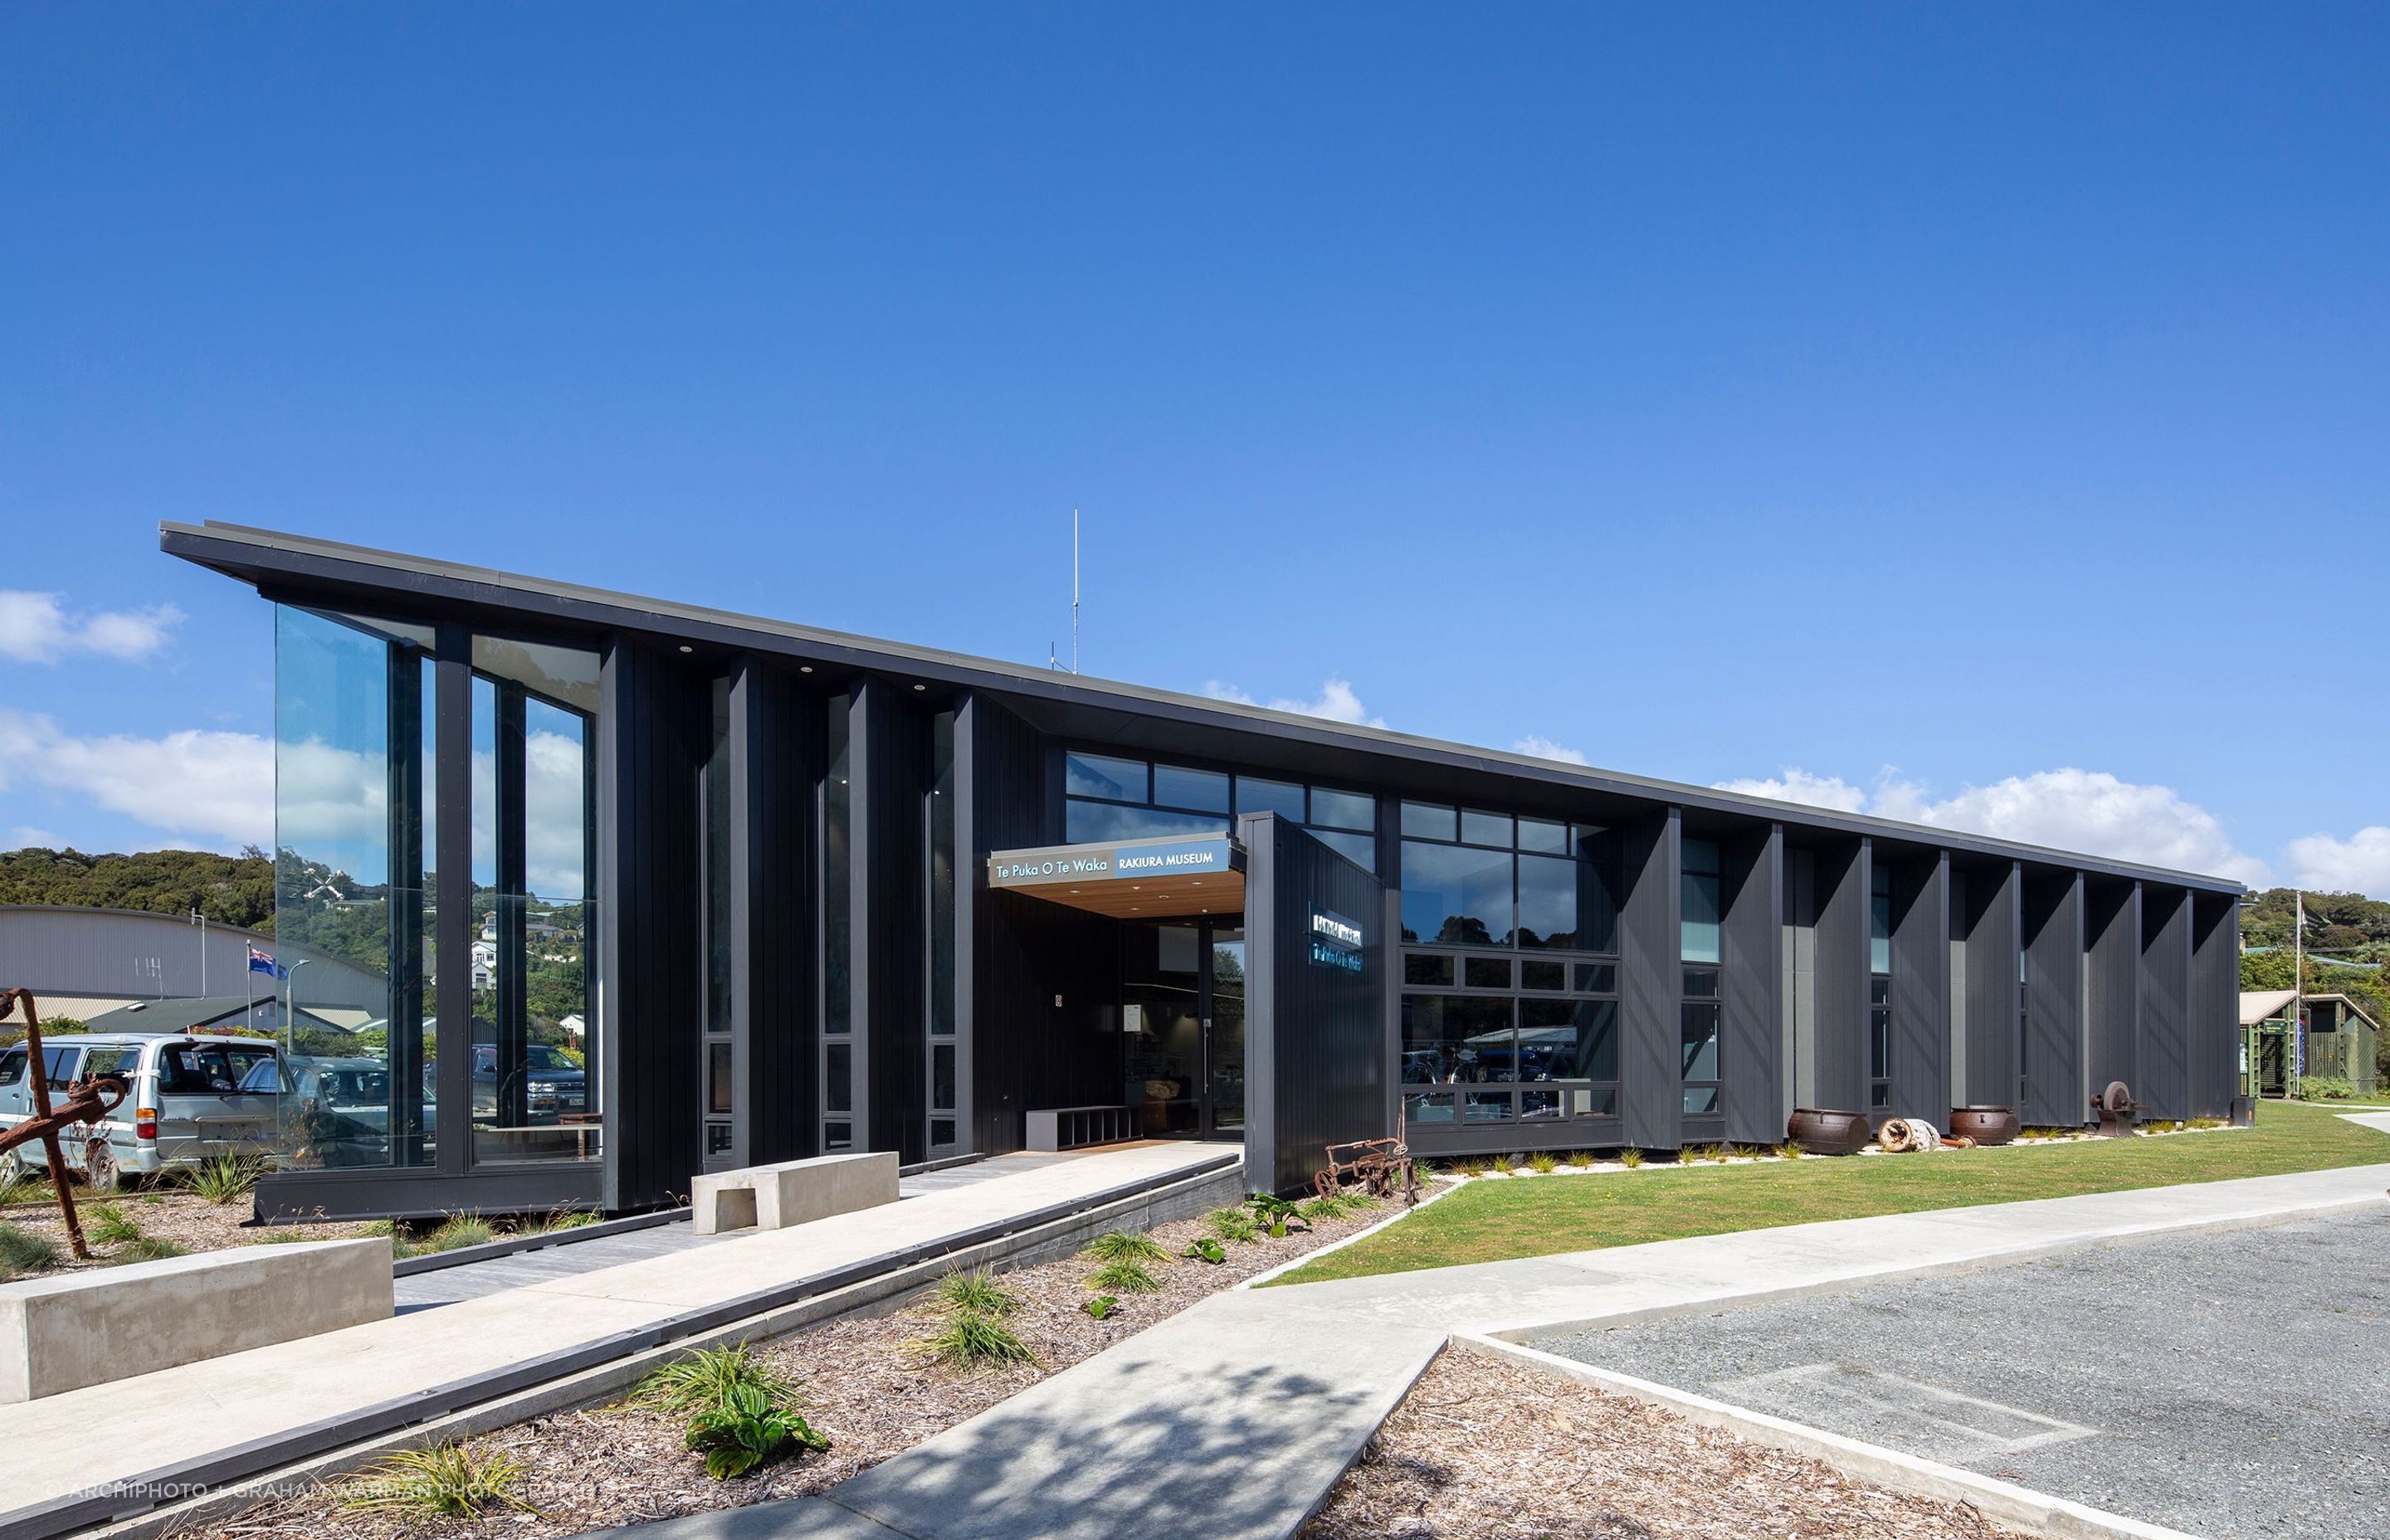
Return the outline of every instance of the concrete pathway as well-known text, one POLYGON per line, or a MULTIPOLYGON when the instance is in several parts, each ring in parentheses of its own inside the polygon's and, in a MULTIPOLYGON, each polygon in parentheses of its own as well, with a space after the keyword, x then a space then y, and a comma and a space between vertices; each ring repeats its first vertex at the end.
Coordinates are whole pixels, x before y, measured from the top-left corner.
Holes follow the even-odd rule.
MULTIPOLYGON (((782 1230, 747 1235, 292 1341, 0 1408, 0 1535, 18 1513, 101 1482, 222 1457, 253 1442, 282 1438, 314 1424, 387 1405, 756 1295, 941 1243, 943 1238, 1198 1168, 1227 1154, 1219 1145, 1158 1142, 1082 1152, 983 1180, 947 1185, 908 1200, 782 1230)), ((161 1333, 177 1328, 170 1318, 152 1323, 161 1333)))
MULTIPOLYGON (((403 1313, 550 1282, 625 1264, 736 1240, 739 1234, 697 1236, 691 1220, 684 1218, 670 1223, 416 1274, 395 1280, 396 1307, 403 1313)), ((1082 1158, 1077 1154, 1020 1154, 996 1157, 902 1177, 899 1186, 900 1199, 911 1199, 967 1187, 1082 1158)))
POLYGON ((639 1540, 744 1540, 873 1536, 880 1540, 1110 1540, 1132 1514, 1138 1533, 1280 1540, 1297 1531, 1424 1367, 1457 1331, 1514 1336, 1613 1324, 1706 1303, 1789 1297, 1893 1274, 1963 1269, 2193 1227, 2264 1223, 2382 1203, 2389 1165, 1808 1225, 1542 1258, 1220 1294, 816 1497, 611 1531, 639 1540))

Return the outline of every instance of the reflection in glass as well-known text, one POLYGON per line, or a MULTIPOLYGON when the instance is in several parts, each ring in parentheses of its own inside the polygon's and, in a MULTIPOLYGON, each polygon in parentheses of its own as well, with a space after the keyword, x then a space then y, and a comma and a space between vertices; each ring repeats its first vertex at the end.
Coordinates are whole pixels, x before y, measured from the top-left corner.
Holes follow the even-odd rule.
POLYGON ((1428 986, 1452 986, 1455 982, 1455 959, 1451 955, 1407 953, 1404 956, 1405 981, 1407 984, 1428 986))
POLYGON ((1512 985, 1511 959, 1506 956, 1470 956, 1464 962, 1464 984, 1473 989, 1509 990, 1512 985))
POLYGON ((1517 1056, 1510 999, 1476 996, 1407 995, 1402 997, 1403 1055, 1402 1078, 1405 1084, 1465 1084, 1510 1081, 1516 1078, 1517 1056))
POLYGON ((1715 1082, 1718 1078, 1718 1037, 1721 1007, 1716 1001, 1686 1001, 1681 1005, 1682 1034, 1681 1078, 1687 1082, 1715 1082))
POLYGON ((1565 857, 1523 854, 1517 858, 1518 884, 1518 926, 1516 944, 1523 949, 1548 947, 1569 949, 1577 947, 1578 875, 1577 863, 1565 857))
POLYGON ((1718 963, 1721 959, 1720 937, 1721 896, 1717 847, 1709 841, 1685 840, 1682 846, 1684 862, 1681 881, 1681 958, 1687 962, 1718 963))
POLYGON ((437 1028, 425 1015, 434 978, 426 857, 433 848, 430 814, 436 764, 430 628, 279 607, 276 610, 276 956, 295 1010, 285 1030, 293 1094, 281 1098, 282 1134, 289 1163, 303 1168, 427 1165, 434 1159, 435 1114, 428 1071, 437 1028))
POLYGON ((1450 841, 1457 838, 1457 811, 1449 806, 1406 802, 1401 804, 1401 833, 1407 837, 1450 841))
POLYGON ((1614 1001, 1526 1000, 1522 1002, 1520 1040, 1523 1079, 1615 1081, 1618 1077, 1616 1020, 1617 1007, 1614 1001))
POLYGON ((1152 801, 1156 805, 1226 815, 1229 809, 1229 777, 1223 773, 1156 764, 1152 772, 1152 801))
POLYGON ((1313 786, 1310 794, 1310 822, 1317 827, 1372 832, 1376 827, 1376 800, 1368 795, 1313 786))
POLYGON ((1460 814, 1459 837, 1462 842, 1507 849, 1513 844, 1512 821, 1508 815, 1464 809, 1460 814))
POLYGON ((1892 892, 1892 873, 1888 866, 1878 865, 1871 868, 1870 895, 1870 969, 1874 974, 1884 975, 1892 972, 1891 942, 1893 899, 1892 892))
POLYGON ((1561 992, 1567 988, 1567 968, 1564 963, 1551 960, 1529 959, 1523 962, 1521 969, 1521 988, 1532 991, 1561 992))
POLYGON ((1560 855, 1569 853, 1568 827, 1562 824, 1524 817, 1517 819, 1517 843, 1520 850, 1560 855))
POLYGON ((1402 924, 1406 942, 1442 944, 1509 945, 1512 930, 1511 853, 1406 841, 1402 855, 1402 924))
POLYGON ((1305 818, 1304 789, 1301 785, 1241 776, 1237 778, 1236 804, 1239 814, 1272 813, 1291 821, 1300 822, 1305 818))
POLYGON ((1065 757, 1067 795, 1140 802, 1148 801, 1148 767, 1144 762, 1070 752, 1065 757))
POLYGON ((1073 801, 1066 805, 1066 841, 1072 843, 1102 842, 1157 837, 1193 836, 1225 833, 1228 828, 1227 818, 1099 802, 1073 801))
POLYGON ((1376 871, 1376 836, 1372 834, 1353 833, 1314 828, 1310 830, 1312 836, 1372 874, 1376 871))

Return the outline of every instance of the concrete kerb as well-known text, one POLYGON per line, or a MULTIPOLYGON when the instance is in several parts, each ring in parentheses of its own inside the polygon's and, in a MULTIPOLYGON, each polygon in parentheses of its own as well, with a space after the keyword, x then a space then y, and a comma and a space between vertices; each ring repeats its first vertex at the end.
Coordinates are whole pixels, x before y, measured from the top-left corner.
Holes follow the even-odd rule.
POLYGON ((839 1316, 893 1314, 935 1286, 949 1268, 1022 1266, 1072 1255, 1102 1231, 1117 1227, 1144 1227, 1197 1216, 1243 1196, 1241 1164, 1202 1172, 1027 1229, 966 1247, 712 1329, 640 1350, 570 1374, 314 1455, 167 1506, 107 1522, 25 1530, 26 1535, 79 1533, 102 1540, 147 1540, 219 1518, 263 1500, 353 1473, 381 1456, 394 1451, 468 1438, 520 1421, 611 1400, 653 1369, 699 1349, 768 1341, 839 1316))
POLYGON ((1769 1447, 1817 1459, 1854 1480, 1939 1502, 1967 1505, 1991 1522, 2050 1540, 2199 1540, 2185 1533, 2127 1518, 1941 1463, 1741 1408, 1698 1394, 1589 1366, 1496 1337, 1466 1332, 1454 1334, 1451 1345, 1496 1361, 1515 1364, 1653 1405, 1701 1425, 1716 1428, 1769 1447))
POLYGON ((1279 1277, 1370 1237, 1421 1212, 1476 1178, 1463 1178, 1439 1188, 1420 1200, 1348 1236, 1254 1275, 1234 1286, 1238 1290, 1251 1290, 1268 1283, 1279 1277))

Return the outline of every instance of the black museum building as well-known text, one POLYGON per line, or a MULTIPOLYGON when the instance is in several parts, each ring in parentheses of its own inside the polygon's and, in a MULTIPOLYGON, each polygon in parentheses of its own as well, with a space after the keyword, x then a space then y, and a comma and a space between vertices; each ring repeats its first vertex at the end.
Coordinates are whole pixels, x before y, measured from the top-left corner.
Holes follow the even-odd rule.
MULTIPOLYGON (((652 1208, 686 1199, 695 1173, 848 1149, 895 1150, 908 1166, 1022 1149, 1034 1127, 1073 1137, 1240 1140, 1253 1187, 1304 1185, 1329 1143, 1403 1130, 1426 1155, 1781 1139, 1796 1105, 1945 1119, 1952 1105, 2015 1105, 2028 1124, 2082 1124, 2093 1090, 2121 1079, 2158 1119, 2226 1114, 2235 1087, 2239 883, 1656 780, 250 528, 165 524, 162 549, 250 584, 276 607, 277 941, 289 958, 336 954, 381 976, 387 1009, 302 1051, 342 1062, 353 1104, 289 1129, 291 1166, 260 1189, 263 1209, 352 1214, 652 1208)), ((309 1005, 303 961, 287 987, 309 1005)))

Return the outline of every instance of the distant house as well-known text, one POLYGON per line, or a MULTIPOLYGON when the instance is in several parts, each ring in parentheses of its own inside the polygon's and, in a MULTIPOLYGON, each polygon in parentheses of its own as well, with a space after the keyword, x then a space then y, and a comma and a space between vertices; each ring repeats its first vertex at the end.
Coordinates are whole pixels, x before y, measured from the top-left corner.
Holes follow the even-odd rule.
POLYGON ((2294 1068, 2305 1077, 2347 1079, 2360 1096, 2373 1096, 2378 1083, 2377 1058, 2380 1026, 2345 994, 2309 994, 2306 995, 2302 1058, 2294 1053, 2291 1015, 2300 997, 2294 990, 2242 993, 2242 1023, 2254 1039, 2253 1066, 2260 1096, 2287 1096, 2289 1076, 2294 1068))
MULTIPOLYGON (((184 997, 135 1002, 91 1018, 86 1024, 92 1033, 202 1033, 244 1029, 278 1036, 282 1028, 282 1003, 279 995, 263 992, 251 995, 184 997)), ((294 1015, 293 1025, 302 1031, 340 1032, 344 1028, 302 1007, 294 1015)))

